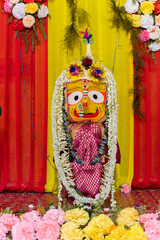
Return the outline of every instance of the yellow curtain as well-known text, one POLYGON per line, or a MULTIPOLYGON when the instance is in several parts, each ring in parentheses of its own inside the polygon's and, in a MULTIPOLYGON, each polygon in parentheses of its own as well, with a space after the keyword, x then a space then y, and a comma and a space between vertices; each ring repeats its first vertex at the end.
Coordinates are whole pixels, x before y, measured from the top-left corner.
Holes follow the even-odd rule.
MULTIPOLYGON (((131 89, 133 85, 133 70, 132 57, 130 53, 130 49, 129 40, 123 32, 120 32, 116 29, 111 28, 110 17, 111 19, 112 13, 110 7, 110 1, 106 0, 79 0, 78 2, 79 6, 84 8, 90 15, 91 25, 89 29, 93 36, 94 43, 91 47, 95 61, 101 61, 111 72, 115 68, 113 73, 117 84, 118 93, 118 141, 120 146, 121 156, 121 164, 116 166, 116 171, 115 178, 117 187, 125 183, 131 183, 133 176, 133 143, 134 139, 133 116, 131 105, 132 100, 128 90, 131 89), (116 45, 119 40, 119 47, 116 52, 116 57, 114 58, 116 45)), ((54 2, 50 1, 48 2, 51 19, 48 24, 48 103, 48 153, 50 161, 55 168, 52 161, 53 155, 51 119, 51 103, 55 81, 59 75, 72 60, 81 60, 84 55, 85 57, 86 49, 86 45, 82 45, 82 53, 78 49, 74 56, 66 56, 62 50, 61 46, 63 38, 64 29, 68 23, 68 11, 66 3, 66 0, 55 0, 54 2)), ((47 169, 47 182, 45 188, 47 192, 56 192, 57 188, 56 169, 55 171, 48 162, 47 169)), ((121 1, 121 5, 124 4, 125 0, 121 1)), ((81 30, 85 31, 85 28, 81 30)))

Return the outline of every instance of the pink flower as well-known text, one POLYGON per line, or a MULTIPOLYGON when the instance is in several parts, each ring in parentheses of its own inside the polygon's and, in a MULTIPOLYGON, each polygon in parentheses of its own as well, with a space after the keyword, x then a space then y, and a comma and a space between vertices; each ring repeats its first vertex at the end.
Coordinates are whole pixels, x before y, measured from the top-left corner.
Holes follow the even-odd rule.
POLYGON ((142 42, 145 42, 149 40, 149 32, 146 30, 143 30, 143 32, 142 30, 138 36, 139 38, 142 42))
POLYGON ((57 223, 52 221, 53 220, 41 220, 37 222, 36 226, 35 230, 36 228, 36 238, 39 240, 57 240, 60 234, 60 227, 57 223))
POLYGON ((44 220, 50 220, 55 222, 61 225, 62 224, 64 223, 65 219, 64 220, 65 213, 64 211, 57 209, 50 209, 50 211, 49 209, 43 217, 44 220))
POLYGON ((130 185, 128 184, 123 184, 121 190, 121 192, 126 193, 130 193, 131 189, 130 185))
POLYGON ((140 221, 139 219, 140 223, 144 224, 149 221, 152 220, 157 220, 158 216, 157 214, 152 213, 148 213, 140 215, 140 221))
POLYGON ((12 4, 8 1, 10 0, 6 0, 4 4, 4 8, 5 12, 6 12, 10 14, 12 13, 11 6, 12 8, 12 4))
POLYGON ((22 221, 26 221, 31 223, 35 223, 36 221, 40 220, 40 216, 38 212, 34 210, 33 211, 27 212, 22 215, 21 218, 22 221))
POLYGON ((6 239, 6 234, 8 231, 7 227, 1 223, 0 224, 0 238, 1 240, 6 239))
POLYGON ((36 240, 35 231, 33 224, 30 221, 30 223, 26 221, 21 221, 23 222, 20 222, 13 226, 11 231, 12 233, 13 240, 36 240))
POLYGON ((20 221, 18 217, 17 217, 13 214, 3 214, 0 218, 0 222, 7 227, 8 227, 8 230, 10 230, 12 226, 13 226, 19 222, 20 221))
POLYGON ((160 221, 159 221, 155 219, 148 221, 144 223, 145 234, 146 234, 148 240, 159 240, 160 238, 160 221))

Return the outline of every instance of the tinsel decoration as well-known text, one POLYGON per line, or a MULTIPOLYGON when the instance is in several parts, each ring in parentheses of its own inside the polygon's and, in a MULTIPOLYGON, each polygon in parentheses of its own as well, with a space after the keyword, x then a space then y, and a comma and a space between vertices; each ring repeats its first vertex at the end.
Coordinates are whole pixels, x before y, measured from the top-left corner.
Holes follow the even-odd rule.
POLYGON ((62 48, 66 51, 67 54, 72 53, 72 55, 76 47, 80 49, 81 49, 81 34, 80 36, 81 28, 83 28, 85 26, 89 26, 89 15, 83 8, 79 8, 78 5, 78 1, 76 0, 66 0, 68 6, 69 12, 70 24, 65 28, 64 33, 64 39, 62 44, 62 48))
MULTIPOLYGON (((112 21, 112 26, 122 30, 127 33, 126 34, 130 36, 130 41, 132 46, 132 51, 134 66, 134 88, 130 90, 130 93, 132 93, 134 97, 132 105, 133 109, 137 115, 141 118, 145 118, 145 114, 144 113, 141 109, 141 99, 145 92, 142 82, 142 76, 143 68, 145 64, 145 62, 143 58, 147 52, 146 48, 145 48, 140 40, 137 36, 139 35, 140 31, 139 29, 133 28, 132 23, 127 16, 127 14, 123 6, 117 6, 115 0, 110 0, 112 12, 112 16, 111 23, 112 21)), ((151 57, 154 59, 154 56, 151 57)))

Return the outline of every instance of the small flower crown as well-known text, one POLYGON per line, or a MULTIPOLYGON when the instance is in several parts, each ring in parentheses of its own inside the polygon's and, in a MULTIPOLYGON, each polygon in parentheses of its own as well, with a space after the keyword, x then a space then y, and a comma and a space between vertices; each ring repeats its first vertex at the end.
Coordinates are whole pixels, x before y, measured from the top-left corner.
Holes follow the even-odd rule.
POLYGON ((67 68, 67 70, 66 74, 67 78, 71 80, 71 81, 75 81, 86 78, 84 79, 90 80, 94 82, 99 82, 105 79, 106 76, 104 66, 98 63, 93 63, 92 65, 93 60, 91 58, 87 58, 87 57, 83 59, 82 62, 77 62, 79 61, 70 64, 67 68))

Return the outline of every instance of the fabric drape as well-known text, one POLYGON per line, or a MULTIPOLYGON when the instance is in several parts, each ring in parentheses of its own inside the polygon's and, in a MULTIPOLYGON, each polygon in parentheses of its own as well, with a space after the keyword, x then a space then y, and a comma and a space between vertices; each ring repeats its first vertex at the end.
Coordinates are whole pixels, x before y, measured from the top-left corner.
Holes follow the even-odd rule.
POLYGON ((135 166, 134 170, 133 187, 137 189, 143 189, 150 188, 154 189, 160 187, 160 174, 159 159, 160 159, 159 155, 160 143, 159 139, 160 127, 159 123, 160 121, 160 83, 159 79, 160 71, 159 67, 160 65, 160 52, 156 52, 155 55, 157 63, 156 65, 150 55, 144 57, 145 62, 145 66, 143 68, 142 78, 142 82, 145 92, 142 99, 141 103, 142 109, 145 115, 145 119, 140 119, 135 116, 134 121, 135 128, 134 133, 135 138, 134 139, 134 156, 135 154, 134 162, 134 166, 135 166))
MULTIPOLYGON (((21 64, 20 64, 19 41, 14 39, 15 32, 10 25, 7 25, 7 14, 0 12, 0 20, 1 24, 0 33, 0 44, 1 48, 0 59, 0 105, 2 108, 2 114, 0 117, 0 191, 15 191, 20 192, 25 191, 44 192, 44 185, 46 181, 46 159, 41 152, 36 141, 31 125, 30 115, 27 106, 27 100, 25 95, 21 64)), ((43 151, 46 153, 47 145, 47 128, 48 106, 48 85, 47 87, 48 72, 47 68, 48 64, 48 51, 47 41, 41 39, 41 43, 38 47, 37 45, 34 54, 29 50, 26 55, 24 44, 21 40, 21 48, 23 65, 26 84, 26 89, 28 96, 28 102, 32 118, 36 136, 43 151)), ((0 10, 3 6, 3 0, 0 3, 0 10)), ((45 28, 47 32, 47 22, 45 28)))
MULTIPOLYGON (((112 14, 109 1, 103 0, 99 1, 95 0, 80 0, 78 2, 79 6, 85 9, 90 15, 91 25, 89 29, 93 36, 94 43, 91 47, 92 53, 95 61, 100 61, 112 72, 113 66, 115 49, 117 40, 120 39, 119 45, 120 45, 116 53, 115 65, 113 73, 117 84, 118 94, 118 103, 119 107, 118 112, 118 138, 121 154, 121 164, 116 166, 116 186, 122 185, 124 183, 131 183, 133 175, 133 157, 134 129, 133 122, 134 122, 132 109, 131 105, 132 99, 128 92, 133 86, 133 66, 132 57, 130 53, 130 49, 129 40, 123 32, 118 33, 116 29, 111 28, 110 17, 111 19, 112 14)), ((83 44, 81 52, 78 48, 73 56, 71 55, 66 56, 62 48, 62 42, 64 35, 64 30, 69 21, 68 16, 68 8, 65 0, 50 2, 48 2, 49 10, 52 17, 48 24, 48 60, 49 58, 48 67, 48 127, 47 150, 52 166, 48 162, 47 167, 47 182, 45 188, 47 192, 51 191, 56 192, 57 188, 57 181, 56 177, 57 171, 53 168, 54 166, 52 161, 53 155, 51 117, 51 104, 54 87, 54 83, 59 75, 71 61, 81 60, 86 53, 86 45, 83 44)), ((125 4, 125 0, 121 1, 121 5, 125 4)), ((84 26, 83 32, 87 26, 84 26)))

